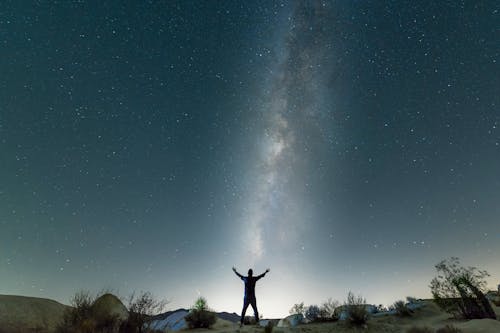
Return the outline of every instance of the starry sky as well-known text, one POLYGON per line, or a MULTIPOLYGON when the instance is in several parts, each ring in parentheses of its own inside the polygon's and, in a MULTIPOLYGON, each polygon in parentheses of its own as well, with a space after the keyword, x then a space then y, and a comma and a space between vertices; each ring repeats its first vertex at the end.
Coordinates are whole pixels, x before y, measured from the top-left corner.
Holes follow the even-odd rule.
POLYGON ((180 1, 4 1, 0 6, 0 293, 52 298, 67 304, 75 291, 110 289, 123 296, 145 289, 171 301, 168 308, 189 307, 201 294, 216 311, 240 312, 244 285, 230 270, 233 265, 244 275, 251 266, 257 274, 269 267, 272 271, 256 285, 259 310, 266 317, 285 316, 294 303, 318 304, 329 297, 343 301, 349 289, 364 296, 369 303, 389 304, 406 296, 430 297, 428 285, 435 273, 433 265, 445 258, 458 255, 463 263, 489 270, 492 288, 500 279, 500 175, 500 140, 499 5, 497 1, 180 1))

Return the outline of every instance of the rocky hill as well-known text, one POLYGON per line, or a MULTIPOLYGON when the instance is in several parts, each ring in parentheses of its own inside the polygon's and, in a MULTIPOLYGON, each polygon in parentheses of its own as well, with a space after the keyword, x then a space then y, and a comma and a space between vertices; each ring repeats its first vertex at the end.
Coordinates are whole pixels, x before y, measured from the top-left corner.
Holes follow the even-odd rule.
POLYGON ((9 295, 0 295, 0 333, 37 332, 41 333, 52 332, 61 319, 65 310, 69 307, 53 300, 40 298, 9 295))

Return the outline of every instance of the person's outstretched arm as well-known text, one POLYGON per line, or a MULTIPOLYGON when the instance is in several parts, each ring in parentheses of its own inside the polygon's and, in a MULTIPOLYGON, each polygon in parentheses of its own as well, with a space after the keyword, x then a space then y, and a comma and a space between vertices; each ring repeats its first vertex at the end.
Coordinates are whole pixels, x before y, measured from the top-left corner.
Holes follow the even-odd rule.
POLYGON ((234 272, 238 277, 243 278, 243 276, 237 272, 235 267, 232 268, 234 272))
POLYGON ((255 278, 257 278, 257 280, 263 277, 269 272, 270 272, 270 271, 269 267, 265 272, 255 278))

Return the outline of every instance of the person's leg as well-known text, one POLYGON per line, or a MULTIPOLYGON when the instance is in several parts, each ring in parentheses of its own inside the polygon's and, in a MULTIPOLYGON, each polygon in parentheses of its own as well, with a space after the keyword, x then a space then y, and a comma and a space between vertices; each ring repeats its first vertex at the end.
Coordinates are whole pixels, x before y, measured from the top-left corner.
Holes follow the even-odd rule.
POLYGON ((256 319, 256 324, 259 324, 259 316, 257 308, 256 299, 257 298, 254 298, 250 300, 250 303, 254 311, 255 321, 256 319))
POLYGON ((248 307, 250 303, 246 297, 245 296, 244 301, 241 317, 241 325, 243 325, 244 321, 245 314, 248 307))

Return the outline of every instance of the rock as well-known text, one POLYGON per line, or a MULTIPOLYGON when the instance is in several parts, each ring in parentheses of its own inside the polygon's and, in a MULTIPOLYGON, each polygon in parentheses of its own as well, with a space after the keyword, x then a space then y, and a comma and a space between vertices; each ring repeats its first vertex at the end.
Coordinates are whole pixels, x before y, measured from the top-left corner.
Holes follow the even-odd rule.
POLYGON ((303 315, 301 314, 294 314, 280 320, 278 323, 277 327, 295 327, 300 324, 303 323, 304 319, 303 315))
POLYGON ((365 307, 367 311, 370 315, 378 312, 377 306, 369 304, 366 304, 365 307))
POLYGON ((185 310, 179 310, 168 315, 166 318, 158 320, 153 320, 150 325, 150 328, 154 330, 167 331, 165 330, 172 331, 177 331, 188 328, 188 326, 185 320, 185 317, 189 312, 185 310))
POLYGON ((62 319, 65 311, 71 308, 53 300, 40 298, 9 295, 0 295, 0 332, 32 332, 36 331, 53 332, 62 319))
POLYGON ((128 311, 124 304, 114 295, 109 293, 103 295, 96 299, 92 305, 92 309, 97 316, 101 316, 107 318, 115 316, 121 321, 125 321, 128 317, 128 311))

